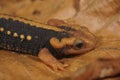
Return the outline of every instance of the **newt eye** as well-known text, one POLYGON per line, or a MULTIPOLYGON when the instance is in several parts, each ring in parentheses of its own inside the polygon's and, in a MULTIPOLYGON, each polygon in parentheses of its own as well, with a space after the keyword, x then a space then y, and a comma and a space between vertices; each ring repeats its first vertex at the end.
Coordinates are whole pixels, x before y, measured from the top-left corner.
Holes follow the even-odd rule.
POLYGON ((79 40, 80 41, 76 41, 75 46, 75 47, 79 49, 83 47, 83 41, 79 40))

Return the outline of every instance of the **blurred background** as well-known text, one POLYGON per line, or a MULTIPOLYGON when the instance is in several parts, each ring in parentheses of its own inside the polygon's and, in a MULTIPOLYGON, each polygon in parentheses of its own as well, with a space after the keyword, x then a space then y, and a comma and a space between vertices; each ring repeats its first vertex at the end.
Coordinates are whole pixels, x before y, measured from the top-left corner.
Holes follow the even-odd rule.
MULTIPOLYGON (((63 79, 64 77, 68 77, 76 73, 80 74, 79 73, 86 65, 94 63, 94 62, 99 65, 96 61, 100 58, 104 58, 104 59, 108 58, 113 59, 119 59, 120 57, 120 0, 56 0, 7 0, 0 0, 0 13, 13 15, 16 16, 22 17, 39 22, 45 24, 46 24, 48 20, 53 18, 63 20, 67 23, 70 24, 77 24, 82 26, 86 26, 91 32, 97 36, 97 44, 96 49, 92 51, 80 56, 77 56, 72 58, 62 59, 63 62, 71 65, 67 68, 67 71, 59 71, 55 72, 51 70, 42 63, 35 57, 28 55, 19 55, 12 52, 1 50, 0 53, 0 80, 54 80, 63 79), (12 53, 14 54, 9 54, 12 53)), ((102 65, 106 66, 106 65, 103 60, 102 65)), ((73 79, 76 80, 82 80, 79 76, 79 79, 73 79)), ((110 62, 110 64, 114 64, 114 60, 113 62, 110 62)), ((86 75, 87 78, 91 77, 86 75)), ((89 80, 87 79, 82 79, 85 80, 89 80)), ((89 73, 91 72, 87 72, 85 73, 89 73)), ((116 80, 120 80, 120 79, 116 79, 116 80)), ((94 67, 96 66, 91 66, 94 67)), ((96 72, 97 74, 97 69, 96 72)), ((118 73, 120 72, 119 70, 118 73)))

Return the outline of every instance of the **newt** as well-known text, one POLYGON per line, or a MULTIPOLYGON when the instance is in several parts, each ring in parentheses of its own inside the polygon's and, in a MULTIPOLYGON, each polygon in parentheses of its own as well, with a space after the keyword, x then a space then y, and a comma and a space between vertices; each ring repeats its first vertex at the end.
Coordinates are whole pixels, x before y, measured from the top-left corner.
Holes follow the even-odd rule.
POLYGON ((67 55, 76 55, 84 53, 89 51, 95 48, 96 41, 96 37, 85 27, 73 25, 72 26, 62 25, 55 24, 51 22, 47 22, 52 25, 44 24, 43 24, 30 20, 19 17, 9 15, 5 14, 0 14, 0 48, 2 49, 16 52, 21 53, 29 54, 34 56, 38 56, 39 59, 48 66, 52 68, 54 70, 64 70, 64 69, 66 65, 63 64, 58 61, 58 59, 63 57, 67 55))

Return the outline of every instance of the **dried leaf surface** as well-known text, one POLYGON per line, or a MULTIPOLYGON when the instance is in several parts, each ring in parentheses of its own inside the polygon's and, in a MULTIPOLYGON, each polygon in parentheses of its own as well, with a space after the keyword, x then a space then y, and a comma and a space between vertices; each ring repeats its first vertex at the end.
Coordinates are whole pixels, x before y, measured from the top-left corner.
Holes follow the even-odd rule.
MULTIPOLYGON (((114 62, 118 61, 113 59, 120 58, 120 7, 120 0, 56 0, 6 0, 1 0, 0 3, 0 9, 1 13, 5 13, 19 16, 34 20, 35 21, 43 23, 46 23, 49 19, 54 18, 60 19, 65 21, 70 24, 77 24, 88 27, 92 33, 93 32, 96 35, 98 40, 97 44, 96 49, 83 55, 78 56, 73 58, 63 59, 62 61, 71 65, 67 68, 67 71, 61 71, 55 72, 51 70, 42 63, 35 57, 27 55, 19 55, 15 53, 10 52, 1 50, 0 53, 0 80, 14 80, 12 79, 21 80, 41 80, 39 79, 46 80, 55 80, 59 78, 66 77, 70 76, 72 74, 78 69, 83 70, 87 64, 88 65, 92 66, 90 68, 94 69, 94 65, 99 65, 97 61, 100 58, 109 58, 114 60, 109 62, 108 63, 116 65, 116 69, 118 67, 114 62), (94 64, 92 63, 95 62, 94 64)), ((99 64, 106 66, 106 62, 102 61, 104 62, 99 64)), ((90 77, 89 74, 88 77, 90 77)))

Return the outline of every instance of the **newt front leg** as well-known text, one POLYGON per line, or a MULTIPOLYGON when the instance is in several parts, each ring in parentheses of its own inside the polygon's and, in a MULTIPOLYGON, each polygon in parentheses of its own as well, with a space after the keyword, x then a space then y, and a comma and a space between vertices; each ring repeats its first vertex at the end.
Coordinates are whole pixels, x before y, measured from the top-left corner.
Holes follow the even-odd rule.
POLYGON ((65 64, 60 63, 54 56, 53 58, 53 56, 47 48, 43 48, 39 53, 38 56, 41 61, 53 69, 54 71, 59 70, 65 70, 64 67, 68 66, 65 64))

